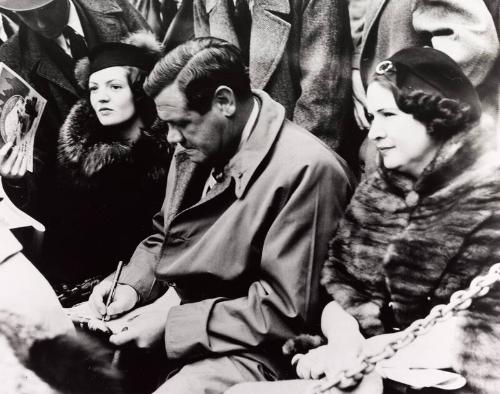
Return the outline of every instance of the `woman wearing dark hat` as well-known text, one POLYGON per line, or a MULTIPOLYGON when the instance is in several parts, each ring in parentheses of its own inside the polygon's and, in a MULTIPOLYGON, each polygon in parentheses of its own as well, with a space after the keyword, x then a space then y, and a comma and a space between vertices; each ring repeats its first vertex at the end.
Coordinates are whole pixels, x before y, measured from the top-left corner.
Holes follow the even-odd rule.
POLYGON ((93 278, 97 279, 113 271, 119 260, 127 261, 137 244, 149 233, 152 216, 161 208, 170 157, 170 149, 166 139, 166 133, 160 122, 154 123, 156 112, 153 101, 147 97, 142 89, 142 82, 160 55, 160 46, 151 33, 135 33, 122 43, 104 43, 94 48, 87 59, 82 59, 77 65, 75 73, 81 87, 88 90, 88 97, 77 102, 70 112, 60 131, 58 143, 58 164, 59 188, 56 192, 60 208, 59 219, 47 227, 46 242, 43 271, 67 304, 71 304, 88 295, 93 278))
MULTIPOLYGON (((323 269, 322 283, 334 300, 325 307, 322 318, 322 331, 328 340, 327 344, 295 357, 299 378, 316 379, 323 375, 332 376, 353 365, 357 356, 377 353, 415 320, 425 317, 435 305, 447 303, 454 292, 468 287, 472 279, 500 260, 500 204, 499 159, 479 121, 481 113, 479 99, 472 85, 452 59, 443 53, 431 48, 409 48, 400 51, 377 66, 376 73, 368 87, 368 107, 373 119, 368 136, 376 145, 380 155, 379 169, 359 185, 329 249, 329 257, 323 269)), ((500 315, 497 285, 488 295, 472 302, 470 308, 444 326, 436 326, 432 333, 413 343, 385 366, 401 368, 390 376, 397 381, 384 380, 384 393, 411 392, 408 385, 433 386, 440 368, 452 369, 466 378, 467 383, 459 393, 500 393, 500 315), (431 369, 416 371, 411 367, 431 369)), ((382 390, 381 379, 372 373, 363 380, 355 393, 376 393, 382 390)), ((447 375, 447 384, 456 388, 464 384, 460 375, 447 375)), ((271 384, 268 391, 259 387, 261 393, 280 392, 271 384)), ((295 383, 303 389, 316 385, 311 382, 295 383)), ((230 393, 244 393, 242 387, 230 393)))

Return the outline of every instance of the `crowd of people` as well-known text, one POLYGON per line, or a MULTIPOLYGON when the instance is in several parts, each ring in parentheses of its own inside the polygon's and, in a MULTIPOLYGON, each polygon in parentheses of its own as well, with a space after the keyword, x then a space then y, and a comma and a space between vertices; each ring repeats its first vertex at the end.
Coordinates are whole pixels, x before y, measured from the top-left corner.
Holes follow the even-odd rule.
MULTIPOLYGON (((320 392, 318 382, 332 381, 361 360, 398 341, 413 322, 426 316, 500 261, 500 161, 497 144, 500 124, 499 7, 496 0, 273 0, 108 0, 0 0, 0 62, 5 63, 47 100, 35 137, 33 172, 27 171, 26 158, 12 140, 0 143, 0 182, 13 203, 46 226, 43 244, 27 260, 14 236, 0 227, 0 282, 13 285, 0 287, 0 376, 8 377, 8 393, 276 393, 320 392), (145 350, 144 365, 155 371, 129 383, 121 364, 74 328, 59 306, 71 307, 86 300, 95 318, 110 320, 139 308, 122 331, 110 333, 104 348, 145 350), (115 287, 112 278, 118 261, 126 262, 115 287), (46 362, 66 365, 48 372, 46 362)), ((442 371, 453 392, 494 394, 500 390, 500 329, 499 284, 492 284, 445 323, 441 322, 365 375, 341 379, 328 393, 441 393, 444 383, 434 377, 442 371)))

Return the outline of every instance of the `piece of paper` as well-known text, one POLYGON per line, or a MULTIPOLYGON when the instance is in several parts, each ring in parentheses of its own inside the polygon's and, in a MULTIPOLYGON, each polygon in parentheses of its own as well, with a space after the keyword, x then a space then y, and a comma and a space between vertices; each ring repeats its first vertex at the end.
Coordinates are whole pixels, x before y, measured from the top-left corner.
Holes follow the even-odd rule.
POLYGON ((74 323, 94 331, 98 330, 105 332, 109 329, 113 333, 121 332, 124 328, 129 326, 132 321, 148 311, 153 311, 164 310, 166 314, 171 307, 180 304, 180 299, 175 291, 170 288, 167 292, 152 303, 136 308, 125 314, 115 319, 103 323, 100 321, 101 316, 97 316, 90 307, 88 302, 84 302, 76 305, 70 308, 65 308, 66 315, 70 317, 74 323))
POLYGON ((414 388, 419 389, 426 387, 433 387, 445 390, 455 390, 463 387, 466 383, 466 379, 459 374, 442 370, 429 368, 430 369, 402 368, 393 368, 383 367, 381 368, 377 368, 377 372, 382 376, 387 378, 410 386, 414 388))
POLYGON ((36 132, 47 101, 22 78, 5 64, 0 61, 0 148, 8 142, 12 141, 14 147, 19 147, 21 153, 27 156, 27 170, 33 172, 33 149, 36 132))

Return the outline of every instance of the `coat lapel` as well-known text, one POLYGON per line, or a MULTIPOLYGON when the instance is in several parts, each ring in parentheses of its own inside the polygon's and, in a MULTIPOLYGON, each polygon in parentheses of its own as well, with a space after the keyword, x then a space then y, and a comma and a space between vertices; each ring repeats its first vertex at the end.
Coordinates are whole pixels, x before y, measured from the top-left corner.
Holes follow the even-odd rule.
POLYGON ((23 61, 26 65, 27 69, 32 70, 40 77, 49 81, 54 84, 78 97, 78 94, 75 88, 71 83, 64 75, 60 69, 44 50, 41 49, 45 47, 39 42, 40 38, 30 30, 26 29, 25 32, 26 36, 23 37, 23 42, 26 44, 24 53, 25 55, 23 61))
POLYGON ((250 61, 249 70, 253 88, 258 89, 264 89, 276 69, 280 63, 287 45, 291 24, 278 14, 286 15, 290 14, 290 6, 288 0, 256 0, 253 8, 251 38, 250 45, 250 61))
MULTIPOLYGON (((287 44, 290 32, 291 24, 279 15, 290 15, 290 6, 288 0, 256 0, 253 9, 250 48, 250 59, 249 70, 253 88, 260 89, 264 88, 280 63, 287 44)), ((237 35, 233 26, 228 2, 234 0, 207 0, 205 4, 205 11, 208 15, 209 29, 207 33, 198 19, 195 32, 197 36, 204 33, 226 40, 239 47, 237 35)), ((201 6, 195 2, 196 7, 201 6)))
POLYGON ((363 31, 361 47, 360 53, 362 58, 365 47, 373 26, 376 21, 379 17, 383 8, 389 0, 372 0, 366 12, 365 17, 365 22, 366 26, 364 26, 363 31))
POLYGON ((172 181, 166 182, 174 187, 167 188, 166 200, 167 202, 167 213, 165 221, 165 227, 168 228, 174 217, 187 208, 196 203, 201 195, 207 174, 207 170, 203 167, 191 161, 188 157, 181 149, 174 154, 173 163, 170 167, 168 178, 174 177, 172 181))

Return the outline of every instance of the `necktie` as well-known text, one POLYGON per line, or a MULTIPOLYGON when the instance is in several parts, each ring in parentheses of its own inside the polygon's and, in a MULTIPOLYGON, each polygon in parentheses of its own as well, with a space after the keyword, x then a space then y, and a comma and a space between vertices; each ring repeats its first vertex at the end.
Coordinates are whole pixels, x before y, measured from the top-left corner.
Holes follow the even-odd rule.
MULTIPOLYGON (((250 36, 251 33, 252 17, 249 7, 248 0, 235 0, 234 6, 233 19, 233 24, 238 38, 240 49, 245 60, 247 65, 249 64, 250 36)), ((228 1, 232 4, 233 0, 228 1)))
POLYGON ((83 37, 75 32, 70 26, 66 26, 63 31, 64 36, 69 40, 70 48, 72 56, 75 61, 83 57, 88 56, 88 48, 85 41, 83 37))

